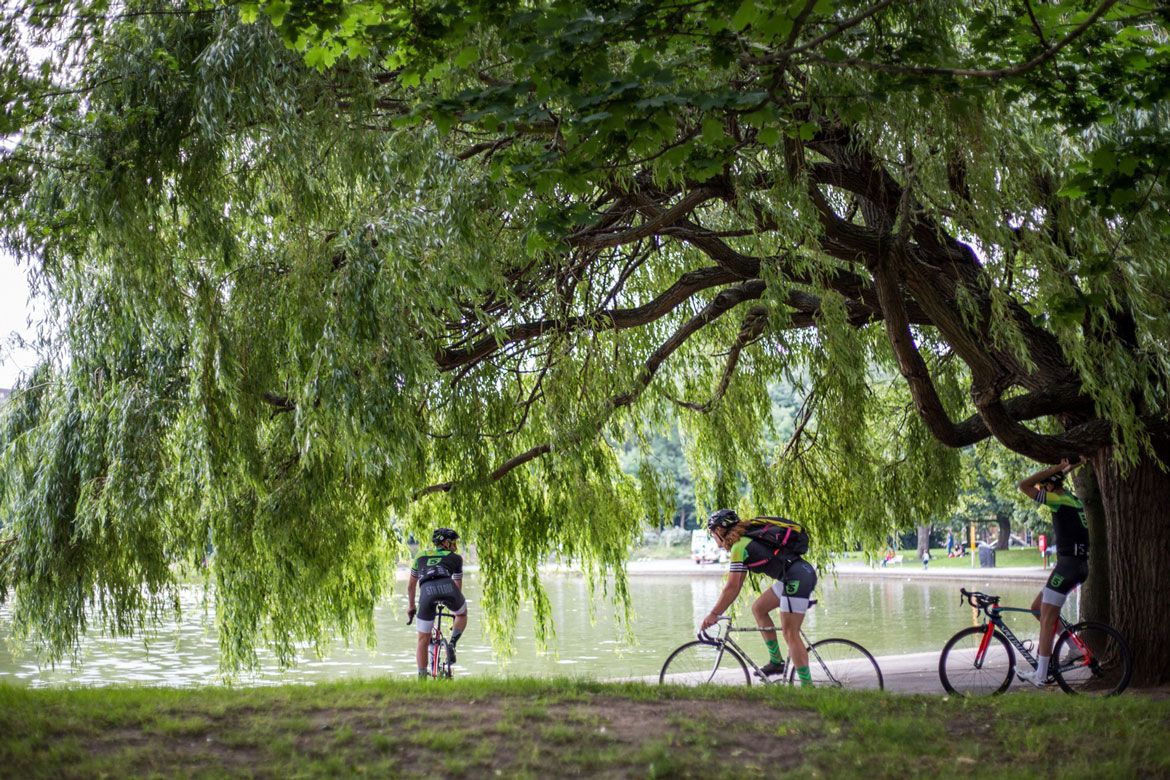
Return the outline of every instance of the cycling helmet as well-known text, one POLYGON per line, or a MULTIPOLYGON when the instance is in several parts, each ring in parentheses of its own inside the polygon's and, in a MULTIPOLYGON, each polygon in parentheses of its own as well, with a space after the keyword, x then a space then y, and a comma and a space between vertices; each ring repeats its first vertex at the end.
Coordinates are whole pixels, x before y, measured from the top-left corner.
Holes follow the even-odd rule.
POLYGON ((731 509, 719 509, 711 514, 707 521, 707 527, 709 532, 718 528, 727 529, 733 527, 739 523, 740 519, 735 511, 731 509))
POLYGON ((437 528, 432 535, 432 543, 438 545, 445 541, 453 541, 458 539, 459 537, 456 531, 448 528, 437 528))
POLYGON ((1041 481, 1041 484, 1050 484, 1056 488, 1062 488, 1066 476, 1065 472, 1061 471, 1050 476, 1041 481))

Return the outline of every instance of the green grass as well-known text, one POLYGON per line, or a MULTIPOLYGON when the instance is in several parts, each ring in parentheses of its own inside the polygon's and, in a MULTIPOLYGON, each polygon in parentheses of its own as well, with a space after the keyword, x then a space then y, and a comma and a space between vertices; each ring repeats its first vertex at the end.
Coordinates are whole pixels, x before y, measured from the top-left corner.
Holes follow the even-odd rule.
MULTIPOLYGON (((1042 565, 1041 557, 1035 548, 1011 548, 1013 549, 996 551, 996 568, 1037 567, 1042 565)), ((970 554, 960 558, 947 558, 945 548, 930 549, 931 558, 929 565, 929 569, 946 568, 972 568, 970 554)), ((898 550, 896 554, 903 555, 903 563, 895 565, 899 568, 912 568, 921 569, 922 565, 915 550, 898 550)), ((866 558, 862 552, 850 552, 838 556, 835 560, 839 562, 858 563, 866 563, 866 558)), ((880 559, 873 563, 880 566, 880 559)))
POLYGON ((982 700, 792 689, 775 687, 693 689, 566 680, 508 680, 433 682, 370 680, 321 685, 251 688, 156 689, 132 687, 33 690, 0 685, 0 775, 27 778, 152 777, 333 777, 358 775, 408 777, 759 777, 1118 777, 1170 776, 1170 701, 1135 694, 1104 701, 1041 693, 982 700))

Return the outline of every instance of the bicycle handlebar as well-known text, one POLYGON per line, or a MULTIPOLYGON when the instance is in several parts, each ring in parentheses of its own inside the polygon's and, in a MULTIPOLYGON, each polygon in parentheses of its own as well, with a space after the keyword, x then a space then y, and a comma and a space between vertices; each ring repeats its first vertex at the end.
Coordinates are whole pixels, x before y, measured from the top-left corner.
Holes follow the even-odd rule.
POLYGON ((966 599, 970 603, 972 607, 979 609, 984 609, 998 605, 1001 597, 986 594, 975 591, 969 591, 964 588, 960 588, 960 604, 966 599))
MULTIPOLYGON (((709 643, 713 643, 717 641, 716 639, 707 634, 707 629, 700 629, 696 637, 701 641, 709 643)), ((722 616, 717 619, 716 624, 723 622, 727 622, 730 626, 730 618, 726 616, 722 616)))

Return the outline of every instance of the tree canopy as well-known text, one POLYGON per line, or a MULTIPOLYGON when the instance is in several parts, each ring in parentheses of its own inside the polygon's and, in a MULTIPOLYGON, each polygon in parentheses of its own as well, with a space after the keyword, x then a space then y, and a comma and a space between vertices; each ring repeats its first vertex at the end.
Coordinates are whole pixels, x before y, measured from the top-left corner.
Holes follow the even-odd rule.
MULTIPOLYGON (((258 4, 41 2, 5 13, 5 132, 20 134, 0 173, 4 243, 27 261, 59 325, 44 366, 27 381, 6 415, 0 499, 7 517, 3 581, 21 623, 53 655, 68 648, 94 602, 107 627, 126 631, 170 602, 183 567, 198 570, 207 550, 226 665, 245 663, 262 640, 289 659, 297 643, 365 631, 406 533, 451 524, 477 546, 492 627, 504 637, 522 598, 548 617, 535 566, 546 554, 572 560, 622 598, 624 556, 646 518, 660 518, 674 491, 649 458, 651 438, 679 413, 700 512, 740 501, 741 510, 783 513, 807 521, 821 553, 947 514, 960 480, 958 448, 990 438, 1038 461, 1091 454, 1110 524, 1131 522, 1119 485, 1166 456, 1170 362, 1170 254, 1167 8, 1155 2, 686 2, 278 2, 258 4), (807 391, 793 435, 772 446, 769 382, 800 376, 807 391), (625 477, 611 445, 634 431, 647 446, 637 477, 625 477)), ((1154 548, 1170 553, 1165 529, 1154 548)))

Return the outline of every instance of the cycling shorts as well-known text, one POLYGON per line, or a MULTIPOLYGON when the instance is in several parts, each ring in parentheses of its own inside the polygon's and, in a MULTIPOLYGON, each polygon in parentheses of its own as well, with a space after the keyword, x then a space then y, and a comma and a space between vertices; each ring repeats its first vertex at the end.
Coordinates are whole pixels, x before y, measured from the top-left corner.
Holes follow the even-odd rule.
POLYGON ((416 622, 418 633, 430 634, 436 614, 438 604, 443 604, 454 614, 458 615, 466 613, 466 601, 460 589, 456 586, 451 578, 443 578, 434 580, 428 580, 420 585, 420 592, 416 622))
POLYGON ((1083 557, 1060 555, 1041 593, 1042 603, 1058 606, 1062 606, 1073 588, 1081 584, 1087 579, 1088 571, 1088 559, 1083 557))
POLYGON ((803 559, 798 558, 789 565, 782 577, 773 584, 772 589, 780 601, 780 611, 801 614, 807 612, 810 598, 818 580, 818 576, 813 566, 803 559))

